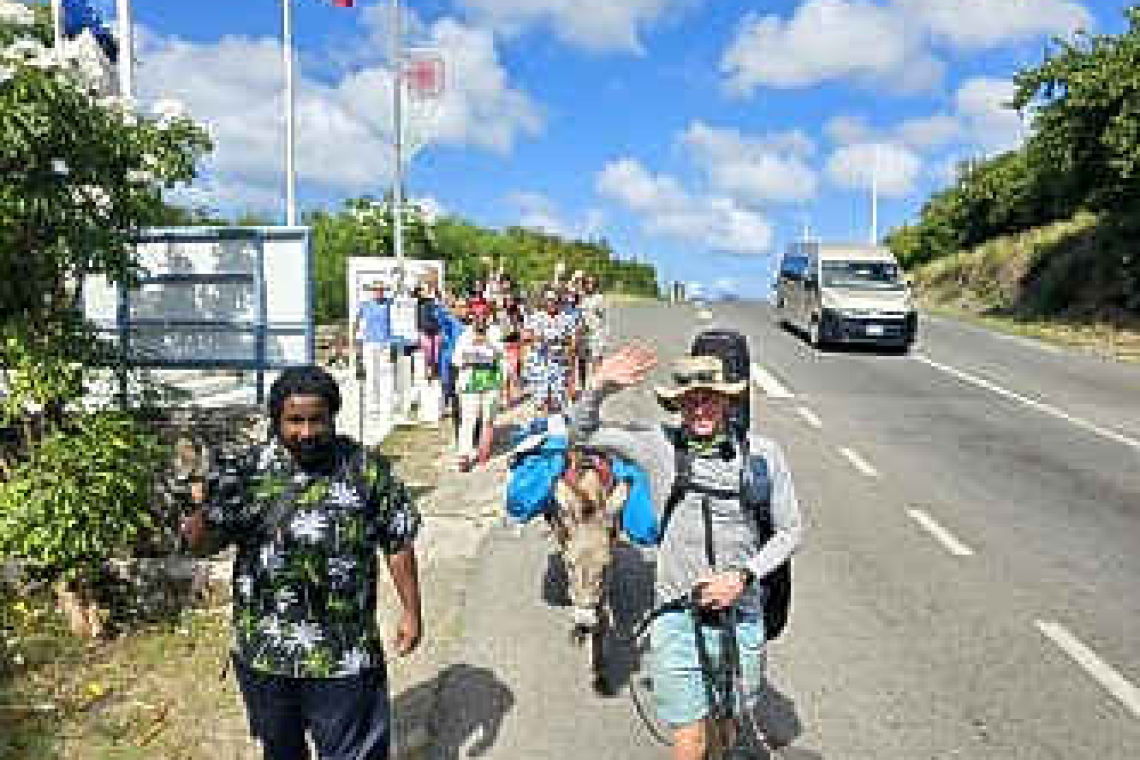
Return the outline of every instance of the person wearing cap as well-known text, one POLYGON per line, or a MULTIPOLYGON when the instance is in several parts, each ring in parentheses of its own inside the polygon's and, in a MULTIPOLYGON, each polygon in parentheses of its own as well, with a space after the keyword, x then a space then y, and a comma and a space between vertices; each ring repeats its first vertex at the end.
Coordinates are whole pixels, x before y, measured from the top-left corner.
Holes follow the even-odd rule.
POLYGON ((385 286, 382 280, 373 280, 366 287, 367 298, 360 302, 353 320, 351 332, 357 343, 357 354, 365 367, 366 387, 368 391, 368 410, 374 416, 384 409, 390 409, 395 399, 395 357, 394 353, 396 338, 392 331, 391 300, 385 297, 385 286))
POLYGON ((672 760, 698 760, 705 757, 715 735, 729 742, 736 725, 732 719, 713 724, 706 673, 717 673, 722 661, 721 632, 732 626, 740 657, 744 708, 752 712, 762 697, 765 636, 763 625, 764 586, 756 583, 786 561, 802 541, 803 525, 790 470, 777 442, 749 432, 746 439, 732 430, 729 412, 748 390, 747 382, 727 382, 721 358, 708 356, 682 357, 671 366, 671 383, 656 387, 656 397, 665 411, 679 415, 679 423, 639 428, 603 424, 599 413, 604 398, 641 382, 656 363, 656 354, 646 347, 628 346, 601 360, 580 400, 568 410, 568 432, 571 444, 607 452, 638 464, 648 476, 661 536, 656 558, 655 605, 663 611, 652 622, 650 655, 654 697, 659 717, 672 728, 672 760), (747 502, 768 501, 773 534, 765 540, 747 502), (767 484, 743 475, 758 456, 767 466, 767 484), (680 463, 684 462, 686 488, 676 491, 680 463), (688 598, 695 601, 697 610, 677 603, 688 598), (704 646, 707 661, 698 649, 704 646))

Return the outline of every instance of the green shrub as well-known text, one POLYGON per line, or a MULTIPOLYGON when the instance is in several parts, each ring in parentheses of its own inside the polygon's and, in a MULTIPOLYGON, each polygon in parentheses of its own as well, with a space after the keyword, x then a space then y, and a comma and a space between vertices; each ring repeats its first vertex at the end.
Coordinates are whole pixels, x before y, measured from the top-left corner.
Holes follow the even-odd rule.
POLYGON ((130 415, 99 411, 70 418, 64 426, 45 437, 0 487, 0 554, 25 560, 34 574, 52 580, 88 582, 100 576, 110 558, 127 555, 143 533, 154 528, 153 510, 155 474, 164 462, 163 446, 130 415))

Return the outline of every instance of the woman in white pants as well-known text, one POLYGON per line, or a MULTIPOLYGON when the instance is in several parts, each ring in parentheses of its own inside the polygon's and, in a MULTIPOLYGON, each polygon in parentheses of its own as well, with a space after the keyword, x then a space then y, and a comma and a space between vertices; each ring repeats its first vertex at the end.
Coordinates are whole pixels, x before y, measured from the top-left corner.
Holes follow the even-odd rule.
POLYGON ((459 371, 457 386, 461 419, 458 444, 459 466, 461 471, 470 471, 477 454, 480 465, 489 459, 495 417, 502 379, 503 346, 489 335, 487 316, 480 315, 473 320, 471 329, 463 333, 456 346, 453 360, 459 371))

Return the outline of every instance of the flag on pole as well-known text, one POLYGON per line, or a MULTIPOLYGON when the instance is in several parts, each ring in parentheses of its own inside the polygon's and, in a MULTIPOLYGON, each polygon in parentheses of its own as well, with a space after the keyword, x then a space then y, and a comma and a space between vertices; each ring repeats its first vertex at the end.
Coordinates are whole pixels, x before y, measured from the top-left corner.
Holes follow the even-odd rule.
POLYGON ((113 34, 96 9, 91 6, 88 0, 63 0, 63 36, 68 39, 73 39, 81 35, 85 30, 89 30, 107 57, 112 63, 117 62, 118 54, 118 43, 113 34))

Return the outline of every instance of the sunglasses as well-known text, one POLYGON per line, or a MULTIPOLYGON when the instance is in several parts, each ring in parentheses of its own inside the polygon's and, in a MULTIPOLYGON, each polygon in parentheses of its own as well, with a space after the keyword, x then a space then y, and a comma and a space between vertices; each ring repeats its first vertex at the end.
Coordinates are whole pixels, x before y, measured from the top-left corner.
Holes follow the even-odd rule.
POLYGON ((673 378, 674 384, 680 387, 684 387, 694 384, 702 384, 707 385, 720 383, 721 379, 718 372, 711 370, 703 370, 692 373, 674 373, 673 378))

